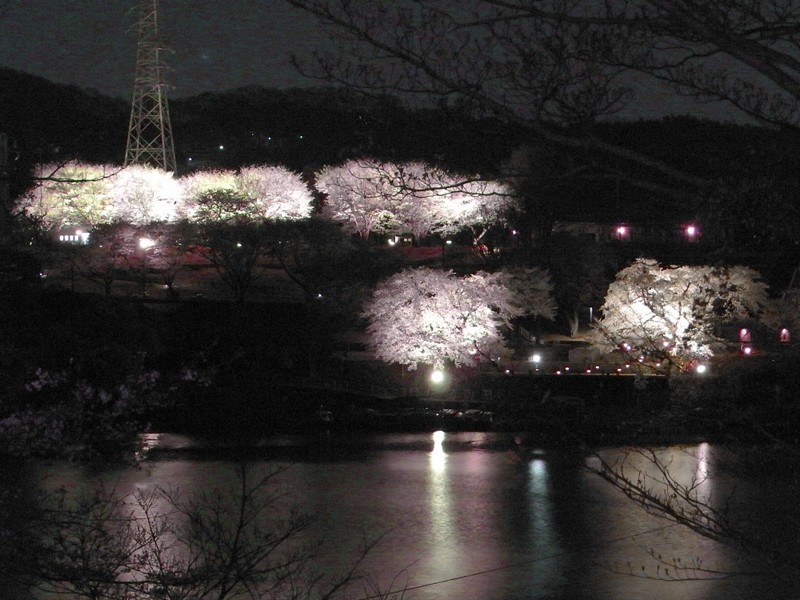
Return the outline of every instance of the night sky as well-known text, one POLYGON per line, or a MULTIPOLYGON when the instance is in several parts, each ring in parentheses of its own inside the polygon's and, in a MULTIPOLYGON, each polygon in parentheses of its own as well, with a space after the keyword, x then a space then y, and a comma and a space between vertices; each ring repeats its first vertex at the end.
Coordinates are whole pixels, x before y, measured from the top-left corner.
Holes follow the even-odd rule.
MULTIPOLYGON (((308 56, 314 48, 323 47, 327 40, 313 17, 278 0, 163 0, 161 7, 161 32, 171 52, 166 55, 171 97, 185 97, 208 91, 217 92, 250 85, 281 88, 319 84, 299 75, 289 63, 289 55, 308 56)), ((131 93, 135 63, 137 0, 0 0, 0 65, 43 77, 54 82, 96 89, 102 94, 128 99, 131 93)), ((719 106, 700 105, 675 95, 660 84, 642 80, 633 82, 638 89, 636 101, 619 117, 628 119, 655 118, 668 114, 686 114, 723 120, 738 119, 734 111, 721 111, 719 106)))
MULTIPOLYGON (((289 66, 290 53, 307 54, 322 37, 313 18, 279 0, 164 0, 161 4, 161 33, 171 51, 165 56, 168 66, 167 81, 173 88, 169 95, 175 97, 188 96, 207 91, 220 91, 250 85, 283 88, 311 84, 289 66)), ((128 98, 131 93, 135 63, 137 0, 5 0, 0 6, 7 6, 0 13, 0 65, 40 76, 55 82, 96 89, 106 95, 128 98)))

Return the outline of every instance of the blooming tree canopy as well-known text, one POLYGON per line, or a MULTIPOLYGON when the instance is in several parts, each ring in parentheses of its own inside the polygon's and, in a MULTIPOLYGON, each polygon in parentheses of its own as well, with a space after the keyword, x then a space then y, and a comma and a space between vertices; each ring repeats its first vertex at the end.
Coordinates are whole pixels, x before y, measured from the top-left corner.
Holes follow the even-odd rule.
POLYGON ((386 232, 397 226, 397 189, 392 187, 390 178, 385 175, 393 170, 386 164, 369 160, 351 160, 342 165, 325 167, 316 174, 316 188, 327 196, 321 213, 326 217, 342 224, 345 230, 366 239, 371 232, 386 232))
POLYGON ((94 228, 120 221, 135 225, 142 225, 154 222, 174 222, 180 215, 181 189, 171 173, 150 166, 132 165, 123 168, 115 165, 71 162, 62 165, 40 165, 36 167, 35 175, 39 181, 38 185, 27 192, 19 201, 17 207, 42 219, 46 226, 53 228, 80 226, 94 228))
POLYGON ((208 221, 208 219, 226 221, 234 219, 255 221, 273 219, 301 219, 310 216, 312 198, 310 190, 299 175, 282 166, 249 166, 237 171, 226 170, 200 171, 184 176, 179 180, 182 188, 186 215, 192 220, 208 221), (203 202, 211 197, 235 197, 241 199, 234 211, 215 215, 209 212, 203 202))
POLYGON ((101 224, 113 222, 116 218, 115 198, 113 193, 114 177, 122 167, 106 164, 91 164, 74 161, 61 165, 53 164, 37 165, 34 174, 39 183, 23 195, 17 202, 16 208, 42 220, 43 225, 50 228, 81 226, 93 227, 101 224))
POLYGON ((399 232, 403 233, 408 232, 418 239, 430 233, 435 233, 448 218, 447 210, 448 206, 447 199, 450 194, 453 183, 452 178, 444 171, 422 162, 409 162, 390 166, 391 168, 386 174, 389 178, 392 188, 396 190, 396 212, 399 232))
POLYGON ((430 233, 451 234, 463 229, 472 229, 474 239, 479 240, 488 227, 498 222, 514 203, 510 188, 500 182, 485 180, 477 176, 465 176, 453 174, 423 162, 387 163, 370 160, 354 161, 335 167, 326 167, 317 176, 317 189, 328 196, 322 213, 335 221, 342 222, 347 230, 365 237, 371 232, 407 232, 418 238, 430 233))
POLYGON ((174 222, 182 212, 180 206, 182 191, 178 182, 171 173, 155 167, 144 165, 129 165, 111 178, 111 192, 116 219, 134 225, 144 225, 155 222, 174 222))
POLYGON ((206 171, 195 171, 179 178, 179 182, 183 196, 183 210, 188 220, 204 219, 197 214, 200 207, 199 199, 212 195, 233 195, 237 193, 235 172, 227 170, 210 170, 206 171))
POLYGON ((517 317, 531 315, 552 318, 555 313, 551 285, 547 273, 536 269, 520 270, 512 274, 504 272, 492 273, 481 272, 462 278, 453 273, 425 268, 405 269, 379 284, 362 315, 369 321, 368 331, 371 346, 380 360, 403 364, 414 370, 420 362, 440 369, 447 360, 455 366, 473 366, 481 359, 490 359, 505 350, 501 327, 517 317))
POLYGON ((596 343, 606 349, 621 348, 651 362, 661 363, 667 372, 674 366, 683 370, 693 361, 707 359, 725 348, 725 341, 718 335, 718 326, 732 321, 756 319, 770 326, 775 315, 767 289, 758 272, 748 267, 684 266, 663 266, 653 259, 638 259, 618 273, 614 282, 610 285, 596 325, 596 343))
POLYGON ((312 207, 312 196, 308 187, 298 174, 282 166, 250 166, 241 169, 236 176, 236 183, 238 191, 252 199, 252 211, 263 219, 303 219, 310 216, 312 207))
POLYGON ((446 207, 443 211, 445 218, 439 227, 438 231, 444 234, 450 234, 463 229, 471 229, 474 241, 478 243, 489 227, 502 221, 505 214, 515 205, 516 201, 509 187, 505 184, 497 181, 485 180, 475 177, 451 176, 451 182, 449 192, 445 197, 446 207))

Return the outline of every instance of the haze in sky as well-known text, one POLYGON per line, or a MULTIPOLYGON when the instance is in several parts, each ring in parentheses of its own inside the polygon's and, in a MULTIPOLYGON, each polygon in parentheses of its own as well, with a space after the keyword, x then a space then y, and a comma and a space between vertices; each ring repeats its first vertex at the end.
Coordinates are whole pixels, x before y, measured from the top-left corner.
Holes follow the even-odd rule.
MULTIPOLYGON (((306 58, 316 48, 325 48, 328 39, 313 17, 279 0, 166 0, 161 3, 160 28, 170 52, 164 56, 169 69, 166 78, 171 87, 169 96, 176 98, 249 86, 284 88, 321 84, 301 76, 289 63, 291 53, 306 58)), ((2 0, 0 4, 0 66, 23 71, 55 82, 96 89, 102 94, 127 99, 131 96, 136 56, 136 25, 138 13, 136 0, 2 0)), ((642 78, 633 81, 639 89, 633 102, 619 117, 627 119, 656 118, 672 114, 688 114, 720 120, 737 120, 741 117, 734 111, 723 111, 719 105, 702 105, 678 96, 661 84, 642 78)))

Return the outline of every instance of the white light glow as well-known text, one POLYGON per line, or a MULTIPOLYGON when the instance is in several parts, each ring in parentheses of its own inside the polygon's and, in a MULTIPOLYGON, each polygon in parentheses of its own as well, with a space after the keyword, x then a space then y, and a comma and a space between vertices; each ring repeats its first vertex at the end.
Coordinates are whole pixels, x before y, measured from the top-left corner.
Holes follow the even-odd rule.
POLYGON ((435 369, 431 374, 430 378, 432 383, 437 384, 441 384, 444 380, 445 376, 443 371, 439 369, 435 369))

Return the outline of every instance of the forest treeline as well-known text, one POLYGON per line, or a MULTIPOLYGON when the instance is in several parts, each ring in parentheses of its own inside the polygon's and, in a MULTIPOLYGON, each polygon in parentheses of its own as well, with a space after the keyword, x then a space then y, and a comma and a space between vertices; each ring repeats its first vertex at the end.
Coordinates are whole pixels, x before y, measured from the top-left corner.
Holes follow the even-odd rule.
MULTIPOLYGON (((514 153, 524 149, 540 201, 559 207, 556 217, 568 220, 637 220, 652 217, 654 211, 695 217, 691 191, 677 189, 656 172, 648 173, 643 167, 587 150, 568 150, 537 138, 532 132, 475 115, 467 106, 443 103, 426 108, 407 108, 396 97, 365 97, 345 88, 274 89, 256 86, 174 100, 169 104, 180 171, 206 167, 233 168, 255 164, 281 164, 306 174, 322 166, 364 156, 395 160, 424 160, 450 169, 496 174, 514 153), (641 180, 655 184, 647 190, 640 185, 641 180)), ((17 71, 0 68, 0 130, 9 137, 11 198, 29 186, 33 165, 62 160, 120 163, 124 155, 130 107, 126 99, 106 97, 95 90, 63 85, 17 71)), ((793 157, 798 155, 800 140, 791 133, 759 126, 701 120, 688 116, 677 116, 651 121, 609 121, 592 125, 591 135, 625 145, 686 172, 730 185, 738 195, 769 184, 771 194, 788 194, 796 188, 798 173, 793 157)))

